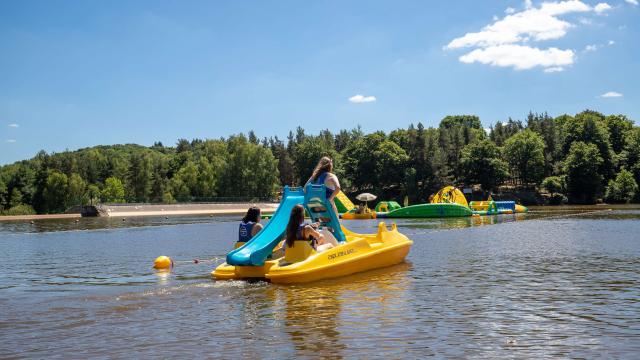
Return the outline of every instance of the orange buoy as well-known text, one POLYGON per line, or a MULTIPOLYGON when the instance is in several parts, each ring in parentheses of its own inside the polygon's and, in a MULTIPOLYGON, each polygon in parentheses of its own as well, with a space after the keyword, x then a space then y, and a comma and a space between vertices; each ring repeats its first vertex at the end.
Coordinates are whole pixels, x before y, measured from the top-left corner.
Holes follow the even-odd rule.
POLYGON ((173 265, 173 261, 167 256, 160 256, 155 259, 154 264, 154 268, 157 269, 169 269, 174 266, 173 265))

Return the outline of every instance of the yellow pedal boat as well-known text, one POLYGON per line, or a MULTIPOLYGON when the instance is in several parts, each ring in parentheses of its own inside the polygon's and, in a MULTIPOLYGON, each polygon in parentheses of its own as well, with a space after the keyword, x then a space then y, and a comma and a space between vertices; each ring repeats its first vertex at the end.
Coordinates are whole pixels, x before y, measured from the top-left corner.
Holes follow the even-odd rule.
POLYGON ((375 211, 370 211, 362 213, 359 213, 352 211, 344 213, 340 215, 340 217, 345 220, 363 220, 376 219, 377 215, 375 211))
POLYGON ((279 258, 265 261, 262 266, 236 266, 225 263, 221 264, 211 273, 214 278, 219 280, 242 279, 263 279, 276 283, 298 283, 338 277, 369 270, 393 265, 403 261, 408 253, 413 242, 404 235, 399 233, 394 223, 389 231, 382 221, 378 226, 377 234, 358 234, 341 227, 346 238, 345 242, 334 248, 318 253, 304 240, 296 241, 293 247, 286 247, 285 254, 279 258))

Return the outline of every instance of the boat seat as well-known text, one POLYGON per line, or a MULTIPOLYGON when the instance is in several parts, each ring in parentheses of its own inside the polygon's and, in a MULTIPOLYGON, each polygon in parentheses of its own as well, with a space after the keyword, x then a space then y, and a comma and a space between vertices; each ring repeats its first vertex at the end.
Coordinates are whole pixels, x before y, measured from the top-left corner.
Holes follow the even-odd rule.
POLYGON ((291 248, 285 244, 285 261, 289 263, 293 263, 303 261, 307 259, 311 255, 315 253, 315 251, 310 245, 308 240, 296 240, 291 248))

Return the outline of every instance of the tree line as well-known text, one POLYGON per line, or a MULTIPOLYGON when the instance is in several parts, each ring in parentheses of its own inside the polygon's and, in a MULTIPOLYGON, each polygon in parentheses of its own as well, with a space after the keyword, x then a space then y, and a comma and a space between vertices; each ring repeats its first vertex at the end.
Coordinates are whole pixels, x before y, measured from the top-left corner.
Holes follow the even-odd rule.
POLYGON ((175 146, 164 146, 160 141, 149 147, 132 144, 94 147, 51 154, 41 151, 33 158, 0 167, 0 211, 5 214, 49 213, 60 212, 75 205, 103 202, 177 202, 227 200, 247 200, 273 197, 285 185, 304 184, 320 156, 327 155, 334 159, 335 170, 344 189, 374 192, 384 198, 401 198, 407 195, 412 203, 425 202, 429 195, 448 183, 463 186, 478 184, 485 191, 494 191, 499 185, 548 191, 553 202, 593 203, 600 199, 611 202, 639 201, 638 183, 640 179, 640 128, 624 115, 605 115, 588 109, 573 116, 567 115, 552 117, 545 113, 529 113, 525 122, 509 119, 484 130, 478 117, 471 115, 445 116, 436 127, 425 128, 421 123, 386 133, 381 131, 365 134, 360 127, 335 133, 325 129, 316 135, 308 134, 300 126, 285 139, 274 137, 259 139, 253 131, 218 139, 180 139, 175 146))

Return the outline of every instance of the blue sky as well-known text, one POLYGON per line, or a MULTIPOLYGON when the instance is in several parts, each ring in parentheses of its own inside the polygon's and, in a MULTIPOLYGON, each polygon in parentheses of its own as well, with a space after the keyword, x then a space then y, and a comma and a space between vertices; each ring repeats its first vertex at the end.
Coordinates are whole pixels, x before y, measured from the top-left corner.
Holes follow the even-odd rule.
POLYGON ((390 130, 420 121, 433 127, 447 114, 478 114, 486 127, 509 116, 522 120, 530 110, 558 115, 590 108, 607 113, 621 113, 640 120, 640 42, 640 7, 637 0, 571 1, 471 1, 430 2, 416 1, 6 1, 0 2, 0 165, 32 157, 39 149, 56 152, 101 144, 134 143, 149 145, 157 141, 173 145, 178 138, 215 138, 254 129, 259 137, 277 135, 282 138, 299 124, 313 134, 324 128, 335 130, 361 125, 365 131, 390 130))

